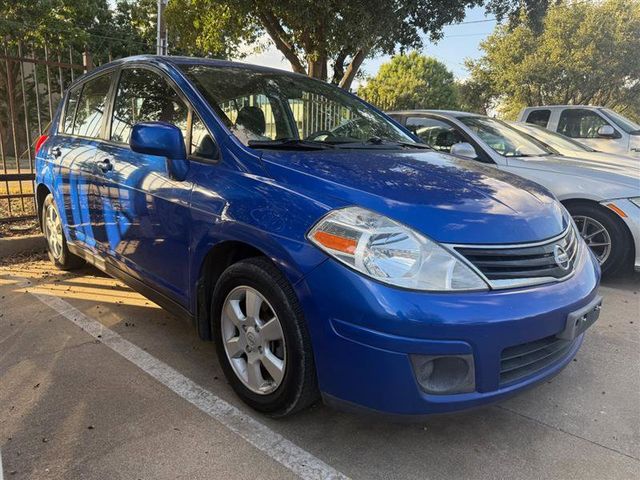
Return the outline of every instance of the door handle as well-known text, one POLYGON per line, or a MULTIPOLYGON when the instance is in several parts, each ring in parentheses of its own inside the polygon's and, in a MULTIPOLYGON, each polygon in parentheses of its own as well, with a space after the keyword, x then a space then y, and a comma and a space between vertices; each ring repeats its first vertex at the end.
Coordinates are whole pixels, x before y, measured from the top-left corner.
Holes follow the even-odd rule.
POLYGON ((56 146, 51 149, 51 153, 54 158, 60 158, 62 154, 62 151, 60 147, 58 146, 56 146))
POLYGON ((106 173, 113 170, 113 164, 110 158, 104 158, 104 159, 98 162, 99 167, 102 172, 106 173))

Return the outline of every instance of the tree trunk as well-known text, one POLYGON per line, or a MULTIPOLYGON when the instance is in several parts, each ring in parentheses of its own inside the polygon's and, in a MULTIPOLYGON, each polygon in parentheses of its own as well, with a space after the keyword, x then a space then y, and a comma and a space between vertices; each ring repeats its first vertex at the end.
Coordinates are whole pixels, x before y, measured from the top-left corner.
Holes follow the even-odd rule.
POLYGON ((333 70, 333 77, 331 83, 337 85, 339 84, 344 75, 344 63, 348 54, 347 50, 344 49, 339 52, 334 61, 333 70))
POLYGON ((307 63, 308 67, 307 72, 308 76, 325 81, 327 80, 327 55, 323 53, 319 55, 315 55, 312 57, 307 57, 307 63))
POLYGON ((264 28, 276 46, 284 55, 291 65, 294 72, 303 74, 305 73, 305 69, 295 51, 295 49, 288 39, 286 33, 282 28, 277 18, 271 12, 259 12, 258 16, 264 28))
POLYGON ((369 48, 362 48, 357 51, 348 67, 347 68, 339 84, 340 87, 346 90, 350 90, 353 81, 369 51, 369 48))

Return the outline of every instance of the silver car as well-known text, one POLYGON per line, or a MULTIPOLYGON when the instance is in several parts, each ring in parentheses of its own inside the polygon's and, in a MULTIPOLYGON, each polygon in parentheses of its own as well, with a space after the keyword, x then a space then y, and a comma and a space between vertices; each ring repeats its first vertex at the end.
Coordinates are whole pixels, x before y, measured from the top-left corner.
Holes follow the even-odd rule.
POLYGON ((537 125, 520 122, 506 122, 511 126, 520 131, 533 137, 540 142, 562 156, 576 158, 586 160, 591 160, 615 163, 622 159, 640 162, 640 158, 635 158, 621 154, 602 152, 594 149, 578 142, 570 138, 537 125))
POLYGON ((571 213, 578 228, 600 263, 604 274, 613 275, 627 269, 632 265, 640 272, 640 163, 636 160, 628 160, 621 158, 615 162, 564 157, 551 150, 542 143, 499 120, 480 115, 457 111, 416 110, 392 112, 388 114, 411 130, 434 149, 488 164, 537 182, 552 191, 571 213))

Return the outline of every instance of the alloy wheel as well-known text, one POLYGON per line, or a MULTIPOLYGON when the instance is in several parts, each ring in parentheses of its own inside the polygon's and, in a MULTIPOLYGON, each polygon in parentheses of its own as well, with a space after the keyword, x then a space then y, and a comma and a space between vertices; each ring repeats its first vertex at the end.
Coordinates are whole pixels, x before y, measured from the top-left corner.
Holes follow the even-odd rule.
POLYGON ((46 208, 44 218, 44 232, 50 251, 55 259, 61 259, 63 248, 63 236, 62 225, 57 210, 53 204, 49 204, 46 208))
POLYGON ((282 326, 276 313, 264 296, 254 288, 247 286, 237 286, 227 296, 223 305, 221 319, 222 341, 228 359, 236 375, 248 389, 257 394, 266 395, 275 391, 283 381, 286 367, 286 346, 282 326))
POLYGON ((600 265, 604 264, 611 254, 612 242, 610 234, 604 226, 598 221, 593 218, 586 216, 574 216, 573 218, 581 236, 597 258, 600 265))

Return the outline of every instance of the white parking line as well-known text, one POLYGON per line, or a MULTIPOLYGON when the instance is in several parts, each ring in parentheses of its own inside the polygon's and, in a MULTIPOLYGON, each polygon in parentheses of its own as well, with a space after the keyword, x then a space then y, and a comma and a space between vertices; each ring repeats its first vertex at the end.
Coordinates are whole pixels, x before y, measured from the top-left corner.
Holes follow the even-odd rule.
POLYGON ((305 480, 335 479, 348 480, 346 476, 316 457, 227 402, 197 384, 174 369, 133 344, 95 320, 87 316, 65 301, 59 298, 37 293, 32 293, 40 301, 50 307, 154 378, 241 437, 255 447, 305 480))
POLYGON ((1 450, 0 452, 0 480, 3 480, 3 466, 1 450))

